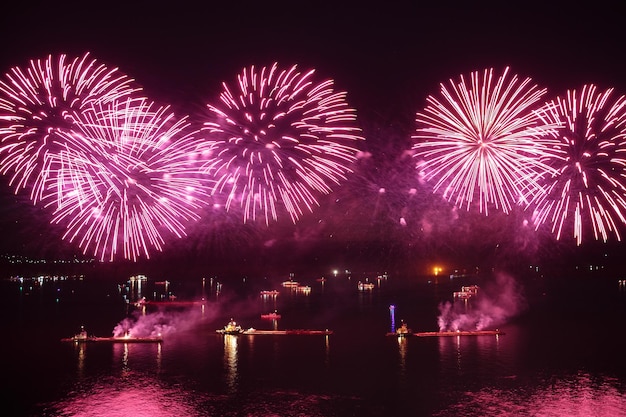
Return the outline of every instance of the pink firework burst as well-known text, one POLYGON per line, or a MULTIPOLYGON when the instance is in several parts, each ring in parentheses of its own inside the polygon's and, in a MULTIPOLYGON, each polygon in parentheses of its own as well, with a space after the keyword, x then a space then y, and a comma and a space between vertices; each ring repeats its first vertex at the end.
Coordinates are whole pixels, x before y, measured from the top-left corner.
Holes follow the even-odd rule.
POLYGON ((579 90, 568 91, 565 97, 555 99, 549 115, 552 119, 563 124, 563 128, 559 133, 560 143, 548 161, 557 171, 545 176, 544 193, 538 195, 535 202, 535 223, 538 228, 542 224, 549 224, 557 239, 566 234, 571 234, 579 246, 590 231, 596 240, 607 240, 612 233, 617 240, 621 240, 619 228, 626 224, 626 96, 615 97, 612 88, 602 92, 593 85, 585 85, 579 90))
POLYGON ((59 128, 72 128, 77 114, 92 106, 102 105, 131 94, 138 89, 130 79, 115 68, 109 68, 93 59, 87 54, 71 59, 66 54, 57 57, 49 56, 45 59, 31 60, 27 68, 13 67, 0 82, 0 173, 10 176, 10 184, 16 192, 27 187, 31 187, 31 199, 36 203, 41 197, 44 176, 51 171, 45 164, 47 155, 58 150, 54 136, 59 128))
POLYGON ((44 202, 54 210, 52 222, 67 226, 63 238, 72 242, 77 241, 84 253, 89 252, 102 260, 113 260, 118 257, 134 260, 141 256, 149 257, 151 249, 162 250, 166 235, 180 237, 185 235, 186 224, 199 218, 198 212, 208 199, 211 184, 200 171, 203 141, 198 141, 186 118, 176 119, 167 107, 159 107, 144 99, 128 99, 123 101, 94 106, 77 117, 72 129, 58 131, 65 147, 53 156, 48 164, 55 171, 46 177, 44 202))
POLYGON ((219 105, 208 105, 209 113, 204 124, 206 139, 214 147, 205 164, 206 171, 216 178, 215 194, 223 197, 227 211, 237 206, 242 210, 244 222, 262 217, 267 225, 271 219, 276 221, 281 212, 286 212, 294 223, 306 211, 311 211, 318 204, 316 196, 330 193, 333 187, 347 178, 357 154, 356 143, 362 138, 356 123, 356 112, 346 103, 346 92, 334 92, 332 79, 316 83, 313 78, 314 70, 301 72, 294 66, 283 70, 275 65, 257 70, 254 66, 243 70, 238 77, 238 91, 234 91, 224 82, 219 105))
POLYGON ((529 78, 521 80, 506 68, 500 77, 495 77, 493 69, 471 73, 469 81, 462 76, 458 82, 450 80, 449 85, 441 84, 440 97, 429 96, 425 110, 417 115, 417 133, 413 136, 415 156, 419 161, 417 166, 424 179, 434 183, 434 190, 459 207, 468 209, 477 203, 480 212, 487 215, 490 207, 501 210, 507 214, 516 204, 527 204, 526 198, 540 188, 535 180, 536 176, 550 169, 542 159, 555 140, 553 135, 559 124, 546 124, 545 109, 540 100, 546 91, 537 87, 529 78))

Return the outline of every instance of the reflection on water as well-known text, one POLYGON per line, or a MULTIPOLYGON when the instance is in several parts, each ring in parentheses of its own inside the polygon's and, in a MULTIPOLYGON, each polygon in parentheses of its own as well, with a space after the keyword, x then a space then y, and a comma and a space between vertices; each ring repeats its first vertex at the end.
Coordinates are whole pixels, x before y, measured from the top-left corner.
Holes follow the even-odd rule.
POLYGON ((161 367, 162 348, 161 343, 112 343, 113 363, 121 365, 121 370, 126 373, 131 371, 131 362, 136 361, 150 366, 150 369, 156 369, 157 373, 161 367), (156 365, 154 368, 150 365, 156 365))
POLYGON ((397 340, 399 348, 400 362, 399 360, 400 368, 400 376, 404 376, 406 373, 406 363, 407 347, 408 341, 407 337, 397 337, 397 340))
POLYGON ((499 356, 500 335, 492 336, 462 336, 438 337, 439 356, 443 371, 452 367, 458 375, 471 370, 473 364, 480 363, 482 367, 491 368, 499 365, 503 359, 499 356))
POLYGON ((75 345, 75 347, 78 355, 77 364, 78 377, 81 378, 84 376, 85 368, 85 359, 86 351, 85 353, 86 348, 85 343, 79 343, 75 345))
MULTIPOLYGON (((608 309, 617 319, 603 314, 576 320, 577 335, 594 335, 572 339, 552 330, 570 318, 560 305, 519 322, 506 325, 504 336, 419 338, 385 338, 390 319, 395 329, 394 305, 416 330, 435 325, 439 295, 420 292, 386 293, 389 284, 370 292, 357 292, 351 283, 335 293, 329 280, 324 297, 283 297, 277 306, 273 300, 262 305, 261 314, 279 307, 282 327, 333 328, 333 336, 293 336, 216 336, 214 329, 222 325, 221 317, 212 321, 214 304, 208 303, 207 321, 181 313, 189 325, 173 334, 162 344, 60 344, 58 338, 66 329, 44 328, 85 313, 66 306, 66 312, 55 305, 36 307, 33 317, 48 308, 51 318, 33 329, 14 325, 20 336, 7 340, 4 368, 13 381, 2 391, 15 398, 3 415, 48 417, 75 416, 225 416, 350 416, 368 417, 391 416, 625 416, 623 362, 624 343, 614 334, 625 318, 623 310, 608 309), (14 361, 21 354, 29 361, 14 361)), ((250 319, 270 328, 270 324, 259 319, 259 297, 255 292, 248 310, 250 319)), ((24 314, 17 305, 12 313, 20 318, 24 314)), ((111 306, 111 315, 121 307, 111 306)), ((436 291, 419 287, 419 291, 436 291)))
MULTIPOLYGON (((65 398, 46 406, 42 416, 131 416, 176 417, 199 416, 334 416, 353 415, 372 416, 393 415, 386 411, 367 408, 372 399, 304 390, 267 388, 244 390, 239 386, 238 345, 241 341, 238 336, 225 335, 223 341, 227 391, 226 395, 217 394, 210 390, 189 387, 187 379, 169 381, 144 365, 153 363, 155 355, 161 357, 160 347, 147 349, 147 345, 120 344, 111 352, 113 359, 123 367, 112 374, 101 375, 96 374, 77 379, 65 398)), ((577 374, 540 378, 497 377, 488 383, 474 387, 467 385, 461 390, 451 385, 449 396, 450 404, 441 404, 431 413, 410 415, 457 416, 551 416, 555 417, 624 416, 626 408, 623 383, 616 379, 581 372, 577 374)), ((461 362, 461 371, 467 371, 465 362, 470 351, 483 351, 480 363, 484 366, 499 345, 495 338, 467 338, 439 338, 440 363, 451 360, 457 366, 457 357, 461 362)), ((405 360, 411 349, 419 348, 425 340, 397 338, 401 381, 411 386, 413 376, 405 360)), ((90 373, 83 369, 90 358, 89 346, 77 349, 78 372, 90 373)), ((276 338, 276 342, 287 339, 276 338)), ((411 400, 415 407, 419 404, 411 400)), ((327 350, 329 341, 325 340, 327 350)))
POLYGON ((224 335, 224 363, 227 373, 226 383, 229 393, 234 393, 237 389, 237 345, 239 336, 233 335, 224 335))
POLYGON ((325 341, 325 365, 328 366, 330 365, 330 337, 329 335, 325 335, 324 337, 325 341))
MULTIPOLYGON (((333 396, 288 390, 267 391, 246 393, 244 397, 234 402, 232 395, 221 395, 185 388, 183 384, 165 382, 154 375, 128 370, 123 375, 95 376, 76 383, 73 390, 69 391, 66 398, 47 405, 40 415, 51 417, 71 416, 80 417, 158 417, 263 416, 302 417, 342 416, 341 411, 330 411, 333 401, 344 403, 352 400, 333 396)), ((236 341, 236 336, 229 343, 236 341)))
POLYGON ((437 417, 450 416, 515 416, 589 417, 594 416, 602 417, 607 416, 613 417, 626 416, 626 398, 623 393, 624 387, 616 378, 598 377, 592 378, 588 373, 580 373, 576 375, 570 375, 559 378, 553 377, 541 384, 533 384, 533 386, 520 386, 516 379, 511 379, 510 387, 486 387, 474 392, 465 392, 460 400, 443 411, 436 413, 437 417))
POLYGON ((169 416, 185 417, 198 416, 198 409, 194 407, 189 394, 182 390, 164 386, 156 379, 130 373, 125 377, 121 378, 111 377, 77 384, 76 391, 70 393, 68 398, 51 406, 45 415, 64 416, 79 416, 83 417, 92 416, 107 417, 132 416, 137 417, 148 416, 152 417, 169 416))

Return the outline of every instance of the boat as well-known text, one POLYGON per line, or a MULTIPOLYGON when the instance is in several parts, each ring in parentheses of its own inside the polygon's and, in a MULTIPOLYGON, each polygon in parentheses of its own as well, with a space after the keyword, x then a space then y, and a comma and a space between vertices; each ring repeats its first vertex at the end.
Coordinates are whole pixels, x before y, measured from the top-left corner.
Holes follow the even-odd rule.
POLYGON ((403 321, 402 320, 401 325, 401 326, 396 329, 395 332, 391 332, 387 333, 387 336, 391 336, 404 337, 412 336, 414 334, 411 329, 409 329, 407 324, 403 321))
POLYGON ((231 319, 231 321, 222 329, 216 330, 216 333, 227 335, 330 335, 334 331, 326 329, 322 330, 302 329, 280 330, 259 330, 252 328, 244 329, 231 319))
POLYGON ((299 282, 290 280, 289 281, 285 281, 280 284, 284 287, 297 287, 301 284, 299 282))
POLYGON ((272 320, 281 318, 281 317, 280 313, 279 315, 276 311, 271 313, 265 314, 261 314, 261 318, 264 319, 272 319, 272 320))
POLYGON ((359 291, 367 290, 371 290, 375 288, 375 284, 371 283, 364 283, 360 281, 359 281, 357 285, 359 291))
POLYGON ((460 291, 458 292, 453 292, 453 296, 454 298, 463 299, 468 299, 472 297, 472 294, 466 292, 460 291))
POLYGON ((471 285, 469 286, 463 286, 461 287, 461 291, 453 292, 453 297, 455 298, 464 299, 468 299, 472 297, 477 295, 479 289, 478 285, 471 285))
POLYGON ((239 325, 231 318, 231 319, 228 323, 224 328, 216 330, 216 332, 221 334, 228 335, 235 335, 240 334, 244 332, 244 329, 239 325))
POLYGON ((310 293, 311 291, 311 287, 309 286, 300 286, 300 285, 296 287, 296 291, 302 293, 310 293))
POLYGON ((73 336, 68 338, 62 338, 61 341, 64 342, 85 343, 90 342, 99 342, 122 343, 161 343, 163 340, 162 336, 152 336, 142 337, 132 336, 129 334, 122 336, 100 337, 88 335, 85 329, 82 327, 80 332, 73 336))
POLYGON ((474 295, 475 295, 478 293, 479 287, 478 285, 472 285, 468 286, 463 286, 461 287, 461 291, 464 292, 474 295))
POLYGON ((261 297, 262 296, 276 296, 280 293, 279 292, 278 290, 264 290, 260 292, 261 297))
POLYGON ((400 327, 396 329, 396 330, 395 334, 399 337, 404 337, 412 335, 413 332, 409 329, 407 324, 403 321, 400 323, 402 323, 400 327))

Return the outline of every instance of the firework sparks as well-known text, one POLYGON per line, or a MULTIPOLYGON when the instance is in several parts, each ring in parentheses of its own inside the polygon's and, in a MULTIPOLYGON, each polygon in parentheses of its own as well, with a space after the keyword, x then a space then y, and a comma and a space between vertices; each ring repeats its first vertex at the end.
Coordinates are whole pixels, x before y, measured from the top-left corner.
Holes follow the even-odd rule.
POLYGON ((27 187, 31 188, 30 198, 35 202, 41 199, 45 177, 51 170, 47 163, 49 154, 57 152, 58 139, 54 137, 59 128, 70 128, 74 123, 76 116, 90 106, 102 105, 129 95, 138 90, 133 81, 115 68, 111 69, 91 58, 88 53, 80 57, 72 59, 65 55, 57 57, 49 56, 45 59, 31 60, 27 68, 13 67, 0 82, 0 173, 10 176, 10 185, 16 192, 27 187))
POLYGON ((550 117, 564 125, 560 133, 560 145, 550 159, 550 164, 557 170, 554 174, 546 176, 545 191, 536 201, 535 220, 537 227, 545 223, 549 224, 558 240, 565 233, 572 234, 579 245, 591 230, 595 239, 607 241, 612 233, 617 240, 621 240, 618 225, 623 227, 626 221, 626 96, 615 97, 612 89, 601 92, 593 85, 585 85, 578 91, 568 91, 564 98, 557 98, 551 108, 550 117))
POLYGON ((317 204, 316 193, 327 194, 349 174, 357 153, 356 142, 363 139, 356 124, 356 112, 346 104, 346 92, 334 92, 332 79, 315 84, 313 77, 314 71, 300 72, 295 66, 282 70, 275 64, 270 67, 244 69, 238 77, 238 93, 224 83, 219 105, 208 105, 209 112, 204 127, 208 139, 214 146, 205 168, 216 178, 215 194, 224 195, 226 209, 230 210, 238 204, 243 213, 243 222, 261 217, 267 222, 277 220, 281 211, 286 211, 294 223, 306 210, 311 211, 317 204))
POLYGON ((467 210, 477 201, 480 212, 488 215, 489 208, 493 207, 508 213, 515 204, 527 204, 526 198, 540 188, 534 179, 539 174, 551 169, 541 160, 554 141, 554 131, 559 124, 545 124, 544 109, 539 102, 546 90, 540 89, 528 78, 521 80, 506 68, 502 75, 496 78, 493 69, 471 73, 469 83, 462 75, 458 84, 451 79, 449 87, 441 83, 441 98, 427 97, 428 106, 416 118, 418 125, 417 132, 413 137, 416 141, 413 147, 418 163, 418 168, 426 181, 434 181, 434 190, 442 193, 444 198, 467 210))
POLYGON ((200 173, 200 159, 202 142, 198 141, 186 117, 177 120, 167 107, 158 107, 144 99, 135 98, 110 104, 94 106, 91 111, 84 111, 75 121, 72 130, 58 132, 67 146, 55 155, 50 165, 56 169, 46 182, 44 201, 54 210, 53 223, 61 223, 67 227, 64 239, 77 242, 85 254, 89 251, 102 260, 120 257, 135 260, 140 256, 149 257, 150 249, 162 250, 165 233, 179 237, 185 236, 185 223, 199 219, 198 211, 208 199, 210 186, 206 177, 200 173))

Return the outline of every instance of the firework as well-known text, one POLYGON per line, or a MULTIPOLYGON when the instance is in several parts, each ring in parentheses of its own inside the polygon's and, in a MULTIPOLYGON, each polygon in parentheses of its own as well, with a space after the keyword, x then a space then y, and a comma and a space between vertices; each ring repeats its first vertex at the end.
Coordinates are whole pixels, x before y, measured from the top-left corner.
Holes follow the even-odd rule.
POLYGON ((186 117, 177 120, 167 107, 158 107, 145 99, 130 98, 116 103, 94 106, 77 117, 71 130, 58 132, 66 146, 51 158, 50 164, 56 171, 47 177, 43 202, 54 210, 52 222, 66 225, 66 231, 63 238, 78 243, 85 253, 89 252, 102 260, 112 260, 118 257, 135 260, 140 256, 149 258, 151 249, 162 250, 166 236, 184 237, 186 224, 199 218, 198 212, 208 199, 210 186, 205 175, 200 174, 200 159, 202 142, 198 141, 186 117))
POLYGON ((565 97, 555 99, 549 116, 565 126, 559 133, 560 143, 548 162, 555 168, 555 174, 545 176, 545 191, 536 200, 535 221, 536 227, 548 223, 558 240, 563 234, 571 234, 579 245, 591 231, 595 239, 607 241, 610 235, 621 241, 619 226, 623 227, 626 221, 626 96, 615 97, 612 88, 602 92, 593 85, 585 85, 578 91, 568 91, 565 97))
POLYGON ((216 178, 215 194, 223 197, 227 211, 237 207, 241 209, 244 222, 262 217, 268 225, 270 220, 277 220, 280 212, 286 212, 294 223, 305 211, 312 211, 317 204, 316 194, 327 194, 349 174, 357 153, 356 142, 363 139, 356 124, 356 113, 346 103, 346 92, 334 92, 332 79, 315 84, 313 77, 314 71, 301 72, 295 67, 281 69, 275 65, 257 70, 254 66, 243 70, 238 77, 238 89, 235 93, 225 82, 218 105, 208 104, 208 113, 204 127, 207 141, 213 143, 213 150, 207 160, 206 171, 216 178))
POLYGON ((539 101, 546 91, 537 87, 529 78, 521 80, 506 68, 501 76, 495 77, 493 69, 472 73, 468 82, 462 75, 458 83, 450 79, 449 86, 441 84, 440 99, 429 95, 427 107, 415 117, 418 125, 413 148, 418 162, 417 166, 424 180, 434 182, 434 190, 459 207, 468 209, 477 203, 480 212, 487 215, 490 207, 509 213, 515 204, 527 204, 526 198, 540 188, 534 179, 551 168, 541 161, 554 142, 554 131, 560 125, 546 123, 546 118, 541 116, 545 110, 539 101))
POLYGON ((109 68, 86 55, 72 59, 65 55, 57 57, 49 56, 45 59, 31 60, 27 68, 13 67, 0 82, 0 173, 10 176, 10 184, 16 192, 31 186, 31 199, 36 203, 41 197, 44 176, 52 170, 46 164, 47 156, 57 151, 58 138, 54 139, 59 128, 71 128, 77 115, 90 106, 102 105, 128 95, 138 90, 133 81, 116 69, 109 68))

